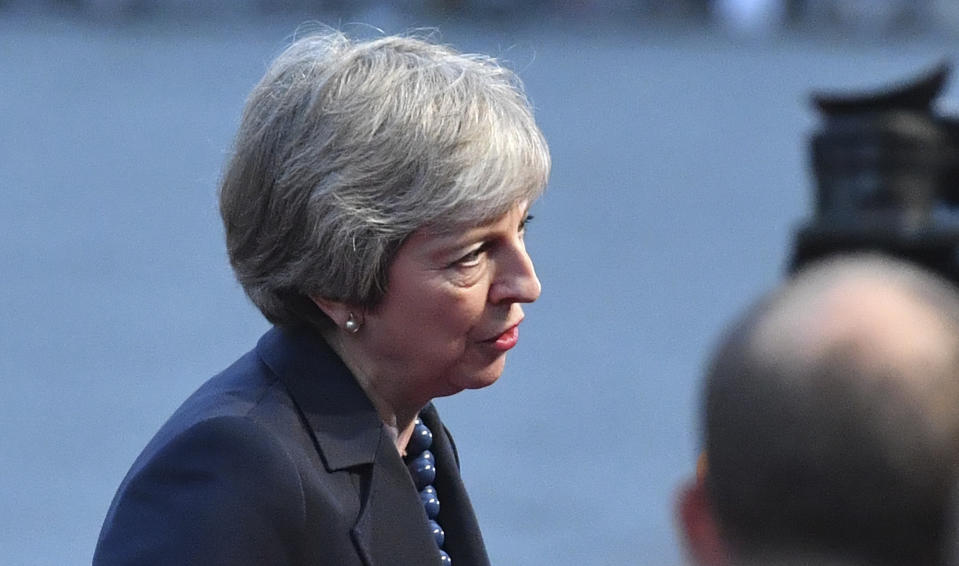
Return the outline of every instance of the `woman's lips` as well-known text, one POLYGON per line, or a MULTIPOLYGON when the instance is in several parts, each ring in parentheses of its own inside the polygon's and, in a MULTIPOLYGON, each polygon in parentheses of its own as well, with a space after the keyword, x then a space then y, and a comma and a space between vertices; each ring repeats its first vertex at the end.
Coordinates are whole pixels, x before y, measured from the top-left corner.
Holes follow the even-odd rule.
POLYGON ((514 326, 505 331, 494 340, 491 343, 494 348, 501 351, 507 351, 513 348, 518 343, 518 325, 514 325, 514 326))

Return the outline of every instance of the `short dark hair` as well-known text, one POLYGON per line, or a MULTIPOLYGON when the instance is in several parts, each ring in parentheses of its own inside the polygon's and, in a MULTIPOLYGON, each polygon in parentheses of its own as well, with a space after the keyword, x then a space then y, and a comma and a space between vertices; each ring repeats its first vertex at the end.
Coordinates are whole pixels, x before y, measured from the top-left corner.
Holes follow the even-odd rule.
MULTIPOLYGON (((941 564, 949 494, 959 463, 959 299, 950 283, 908 264, 875 255, 834 258, 801 271, 794 280, 753 307, 728 333, 712 359, 705 390, 705 443, 708 460, 706 486, 722 534, 735 553, 744 555, 788 551, 822 551, 864 558, 878 564, 941 564), (804 333, 831 292, 837 306, 854 299, 857 286, 872 285, 891 290, 906 302, 941 321, 936 330, 948 347, 936 349, 935 356, 911 355, 904 359, 886 359, 852 335, 821 336, 813 346, 804 341, 804 333)), ((862 323, 870 324, 868 312, 862 323)))

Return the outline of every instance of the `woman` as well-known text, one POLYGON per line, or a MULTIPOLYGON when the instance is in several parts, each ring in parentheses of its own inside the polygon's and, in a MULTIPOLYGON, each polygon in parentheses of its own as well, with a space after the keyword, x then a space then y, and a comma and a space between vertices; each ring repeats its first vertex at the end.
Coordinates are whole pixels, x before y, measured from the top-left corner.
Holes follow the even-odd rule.
POLYGON ((541 290, 523 241, 529 206, 545 187, 550 164, 547 147, 515 76, 486 57, 463 54, 419 39, 392 37, 356 43, 336 31, 297 40, 272 65, 250 97, 221 189, 220 202, 231 264, 249 297, 275 326, 240 360, 204 385, 184 403, 147 446, 122 483, 105 520, 94 559, 95 564, 273 564, 362 565, 489 564, 481 534, 460 477, 458 456, 430 399, 492 384, 502 374, 506 353, 517 343, 523 303, 535 301, 541 290))

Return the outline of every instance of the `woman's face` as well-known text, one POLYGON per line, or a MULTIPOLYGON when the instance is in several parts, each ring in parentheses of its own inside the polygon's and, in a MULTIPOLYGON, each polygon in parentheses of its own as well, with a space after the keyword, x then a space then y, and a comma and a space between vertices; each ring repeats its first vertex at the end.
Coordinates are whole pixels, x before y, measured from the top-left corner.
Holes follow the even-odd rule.
POLYGON ((426 399, 455 393, 464 389, 480 388, 495 382, 503 371, 506 354, 517 342, 519 325, 524 316, 521 304, 537 300, 541 288, 523 241, 529 203, 522 202, 494 222, 459 233, 440 235, 424 230, 415 231, 399 249, 389 270, 389 289, 380 305, 366 313, 362 330, 356 335, 371 373, 394 386, 399 385, 426 399))

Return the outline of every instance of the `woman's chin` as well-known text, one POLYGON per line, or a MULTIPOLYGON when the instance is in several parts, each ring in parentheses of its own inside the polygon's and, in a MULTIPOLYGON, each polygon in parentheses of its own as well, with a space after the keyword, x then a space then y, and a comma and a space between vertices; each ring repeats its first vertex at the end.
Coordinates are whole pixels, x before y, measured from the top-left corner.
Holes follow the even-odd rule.
POLYGON ((448 388, 435 396, 440 397, 453 395, 464 390, 472 390, 481 389, 489 386, 498 381, 503 372, 505 363, 505 356, 500 356, 500 358, 487 366, 465 375, 460 375, 447 382, 448 388))
POLYGON ((501 376, 504 370, 506 354, 497 357, 499 358, 486 367, 465 379, 462 384, 464 389, 481 389, 489 386, 496 382, 501 376))
POLYGON ((465 388, 474 390, 477 389, 481 389, 489 386, 496 382, 499 378, 501 374, 497 374, 497 375, 474 380, 465 388))

